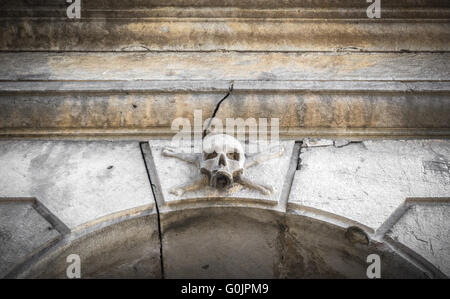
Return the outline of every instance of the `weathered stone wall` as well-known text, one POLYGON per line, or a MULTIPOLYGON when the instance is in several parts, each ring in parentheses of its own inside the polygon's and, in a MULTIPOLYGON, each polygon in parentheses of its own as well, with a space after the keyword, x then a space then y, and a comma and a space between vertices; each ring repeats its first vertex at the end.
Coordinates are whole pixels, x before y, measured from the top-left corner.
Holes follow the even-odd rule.
POLYGON ((67 255, 76 254, 80 255, 82 277, 245 278, 365 278, 369 253, 381 256, 383 278, 438 278, 450 275, 449 228, 449 142, 441 140, 427 141, 367 141, 351 143, 340 140, 319 140, 305 139, 302 143, 284 142, 285 150, 282 155, 246 170, 245 175, 255 182, 272 186, 274 193, 266 195, 237 183, 228 189, 218 190, 208 186, 179 195, 172 194, 171 190, 180 185, 193 183, 202 176, 198 168, 176 158, 164 156, 161 150, 170 141, 156 140, 140 144, 136 142, 0 141, 0 162, 3 174, 0 178, 0 253, 2 277, 66 277, 67 255))
POLYGON ((65 0, 9 0, 0 2, 0 139, 0 184, 0 277, 66 278, 67 256, 75 253, 81 257, 82 277, 173 278, 365 278, 369 253, 381 256, 383 278, 440 278, 450 276, 449 228, 450 94, 450 2, 434 0, 409 0, 383 1, 381 19, 367 19, 365 0, 325 0, 295 1, 254 0, 82 1, 81 19, 67 19, 65 0), (183 116, 193 124, 195 110, 200 110, 203 121, 215 113, 217 118, 278 118, 284 154, 245 171, 252 181, 272 185, 273 193, 263 194, 238 183, 229 190, 216 190, 209 186, 177 196, 170 191, 181 183, 190 184, 202 175, 196 166, 162 155, 174 119, 183 116), (218 105, 231 86, 234 91, 218 105))

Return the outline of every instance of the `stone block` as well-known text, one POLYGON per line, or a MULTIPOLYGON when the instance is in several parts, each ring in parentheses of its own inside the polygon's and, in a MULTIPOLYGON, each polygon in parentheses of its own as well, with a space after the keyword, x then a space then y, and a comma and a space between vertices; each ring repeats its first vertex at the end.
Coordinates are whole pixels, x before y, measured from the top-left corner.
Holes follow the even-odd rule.
POLYGON ((0 165, 2 165, 0 179, 0 197, 35 197, 41 202, 58 218, 72 230, 94 223, 99 219, 105 220, 118 214, 132 214, 143 209, 151 209, 154 204, 154 200, 141 152, 139 142, 41 141, 0 141, 0 165))
POLYGON ((374 140, 370 141, 352 142, 340 147, 333 146, 302 148, 300 156, 301 161, 300 169, 296 172, 288 204, 296 205, 329 213, 338 217, 345 217, 375 230, 409 197, 450 197, 450 174, 448 166, 450 159, 450 142, 446 140, 374 140))
POLYGON ((8 200, 0 199, 0 278, 5 276, 18 265, 61 238, 61 233, 34 208, 33 200, 8 200))

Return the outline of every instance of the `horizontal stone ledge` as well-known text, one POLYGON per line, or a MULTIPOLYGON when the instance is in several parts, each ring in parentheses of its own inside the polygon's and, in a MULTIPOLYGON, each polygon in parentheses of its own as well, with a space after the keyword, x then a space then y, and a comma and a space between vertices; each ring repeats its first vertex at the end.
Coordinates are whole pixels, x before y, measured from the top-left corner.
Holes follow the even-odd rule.
POLYGON ((314 80, 327 81, 346 80, 371 81, 450 81, 450 53, 333 53, 283 53, 279 52, 267 53, 218 52, 136 53, 69 53, 21 52, 19 53, 0 53, 0 81, 105 81, 109 80, 122 81, 141 80, 152 81, 237 81, 309 81, 314 80))
MULTIPOLYGON (((14 81, 0 82, 0 94, 16 93, 29 94, 35 94, 68 93, 72 94, 89 93, 125 93, 129 94, 144 93, 156 93, 163 92, 167 93, 184 92, 207 92, 226 93, 231 83, 230 81, 42 81, 14 81)), ((398 81, 233 81, 233 93, 246 93, 250 92, 255 94, 269 92, 275 93, 296 92, 338 92, 349 93, 386 92, 390 93, 407 92, 423 93, 424 92, 435 92, 450 93, 450 81, 439 82, 439 81, 418 82, 398 81)))
POLYGON ((143 19, 103 19, 75 21, 67 19, 0 19, 0 51, 159 51, 207 51, 220 50, 243 51, 327 51, 356 49, 362 51, 450 51, 450 25, 449 21, 386 20, 380 19, 340 20, 260 19, 218 19, 214 18, 206 20, 189 18, 143 19))
MULTIPOLYGON (((367 2, 358 0, 342 0, 338 1, 332 0, 310 0, 306 1, 298 0, 285 1, 269 0, 151 0, 147 1, 137 0, 122 1, 100 0, 91 0, 84 3, 85 9, 108 9, 113 10, 136 9, 152 9, 164 7, 197 8, 219 8, 223 7, 244 8, 314 8, 318 9, 323 8, 350 8, 355 7, 360 8, 369 6, 367 2)), ((12 9, 60 8, 67 7, 67 4, 58 0, 36 0, 32 1, 22 0, 3 1, 0 7, 5 10, 12 9)), ((395 8, 414 7, 418 9, 423 8, 450 8, 450 3, 440 0, 396 0, 383 2, 383 7, 390 8, 395 8)))
MULTIPOLYGON (((450 128, 450 109, 448 93, 378 93, 372 92, 360 93, 324 92, 320 93, 304 92, 291 92, 281 93, 277 92, 251 93, 236 92, 223 101, 216 115, 219 119, 234 118, 268 118, 279 118, 279 128, 286 128, 450 128)), ((211 116, 219 101, 226 93, 190 92, 176 92, 172 93, 111 93, 89 94, 0 94, 0 129, 75 129, 79 128, 104 129, 140 129, 170 127, 173 121, 180 117, 187 118, 193 126, 195 110, 201 110, 203 121, 211 116)))
POLYGON ((410 206, 398 220, 389 231, 387 237, 392 243, 396 243, 407 248, 423 257, 450 278, 450 250, 448 244, 450 237, 450 230, 446 229, 441 230, 440 228, 446 228, 450 226, 449 220, 450 210, 450 198, 442 199, 438 202, 429 201, 424 203, 412 204, 410 206))
MULTIPOLYGON (((367 19, 367 8, 370 4, 366 6, 357 7, 311 8, 300 7, 290 8, 264 8, 214 7, 158 7, 145 9, 129 9, 111 10, 106 7, 102 9, 85 7, 84 4, 81 9, 81 16, 82 20, 101 18, 111 19, 126 18, 130 19, 135 18, 253 18, 262 18, 266 19, 271 18, 328 19, 367 19)), ((450 14, 450 9, 445 7, 439 7, 421 8, 413 7, 391 8, 383 6, 382 13, 382 19, 439 19, 444 20, 449 18, 450 14)), ((28 9, 9 9, 0 11, 0 18, 67 18, 67 8, 65 6, 57 8, 45 7, 38 7, 32 10, 28 9)))
MULTIPOLYGON (((162 138, 166 139, 174 136, 177 132, 168 127, 163 127, 159 128, 135 129, 111 128, 113 129, 91 129, 87 128, 69 129, 0 129, 0 139, 38 139, 61 140, 127 140, 138 141, 162 138)), ((435 129, 429 128, 327 128, 282 128, 279 132, 279 136, 282 140, 289 139, 301 139, 306 137, 337 138, 354 138, 358 140, 373 139, 424 138, 450 138, 450 128, 435 129)))

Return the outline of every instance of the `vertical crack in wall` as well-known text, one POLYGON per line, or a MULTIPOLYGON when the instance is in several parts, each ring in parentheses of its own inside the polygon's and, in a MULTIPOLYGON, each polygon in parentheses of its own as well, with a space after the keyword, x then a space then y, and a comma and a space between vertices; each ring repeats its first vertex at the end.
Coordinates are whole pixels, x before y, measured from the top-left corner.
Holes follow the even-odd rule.
POLYGON ((234 85, 234 81, 232 81, 229 86, 227 94, 217 103, 215 108, 213 112, 211 117, 210 117, 207 125, 203 131, 203 133, 202 138, 203 138, 207 135, 207 131, 209 128, 213 119, 214 119, 223 101, 228 98, 233 90, 234 85))
POLYGON ((289 230, 287 223, 287 216, 286 212, 287 210, 289 197, 296 171, 299 170, 301 149, 303 141, 295 141, 291 156, 289 167, 284 182, 281 196, 277 208, 283 212, 283 216, 278 223, 279 229, 277 239, 277 245, 279 256, 278 262, 274 268, 275 277, 280 278, 288 278, 289 274, 289 269, 287 265, 288 250, 292 250, 292 247, 288 245, 291 243, 288 230, 289 230))
POLYGON ((303 141, 296 141, 293 148, 291 157, 288 170, 284 182, 282 191, 278 205, 278 207, 281 211, 285 212, 287 209, 288 200, 291 190, 296 170, 298 170, 298 166, 300 159, 300 154, 301 148, 303 141))
POLYGON ((161 276, 163 280, 165 277, 164 269, 163 250, 163 242, 161 226, 160 213, 157 197, 157 193, 155 190, 155 186, 152 180, 150 172, 149 165, 147 164, 146 153, 150 151, 150 148, 148 142, 140 142, 140 147, 142 156, 146 170, 148 178, 154 199, 157 215, 157 219, 158 233, 160 248, 160 260, 161 276))
MULTIPOLYGON (((158 193, 156 189, 156 185, 153 183, 152 178, 150 166, 147 162, 147 156, 150 155, 151 157, 151 151, 148 142, 139 142, 140 146, 141 152, 149 181, 154 199, 157 214, 158 230, 158 234, 160 246, 160 260, 161 276, 164 280, 165 276, 164 267, 163 244, 163 237, 161 225, 160 209, 158 202, 158 193)), ((217 103, 207 125, 203 131, 202 137, 204 138, 211 124, 212 120, 216 115, 223 101, 228 98, 233 90, 234 81, 232 81, 225 96, 217 103)))
MULTIPOLYGON (((298 155, 297 154, 296 168, 297 172, 299 170, 301 170, 302 164, 301 153, 302 155, 301 149, 302 151, 303 142, 301 142, 303 141, 299 142, 298 155)), ((296 144, 298 142, 297 140, 296 144)))

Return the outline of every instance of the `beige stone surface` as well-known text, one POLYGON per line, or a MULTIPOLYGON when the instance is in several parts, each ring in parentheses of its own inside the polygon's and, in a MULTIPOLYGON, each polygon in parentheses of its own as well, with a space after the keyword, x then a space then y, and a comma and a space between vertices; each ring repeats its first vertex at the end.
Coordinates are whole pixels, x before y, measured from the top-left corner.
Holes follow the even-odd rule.
POLYGON ((214 50, 241 51, 360 51, 449 51, 449 26, 447 22, 396 20, 388 22, 380 22, 367 18, 351 20, 278 19, 200 18, 154 18, 131 19, 113 18, 85 19, 81 21, 71 21, 64 17, 50 20, 36 18, 0 19, 0 51, 132 51, 210 51, 214 50))
POLYGON ((390 136, 449 136, 449 106, 448 101, 449 58, 447 53, 280 53, 215 52, 149 53, 34 53, 0 53, 0 105, 0 136, 130 136, 173 136, 170 129, 171 121, 178 117, 187 117, 192 123, 194 110, 201 108, 203 119, 209 117, 234 80, 234 92, 222 105, 217 114, 222 119, 229 117, 237 118, 262 117, 280 119, 280 136, 292 138, 331 135, 390 136))
MULTIPOLYGON (((228 118, 279 118, 280 136, 294 138, 305 136, 355 135, 368 137, 373 136, 449 136, 450 120, 448 116, 450 112, 449 98, 444 91, 408 93, 404 90, 392 93, 384 92, 361 91, 344 93, 340 91, 322 91, 292 90, 281 92, 277 91, 275 86, 268 90, 236 91, 221 106, 216 116, 224 121, 228 118)), ((96 93, 76 91, 74 87, 69 91, 47 94, 38 92, 31 96, 27 93, 13 92, 0 95, 0 135, 4 137, 15 136, 19 137, 50 136, 140 136, 155 137, 161 135, 167 137, 176 134, 170 129, 173 120, 179 117, 186 117, 193 125, 195 109, 202 110, 203 120, 209 118, 220 99, 224 96, 227 85, 222 83, 222 91, 184 91, 170 92, 148 90, 144 92, 112 91, 96 93)))

